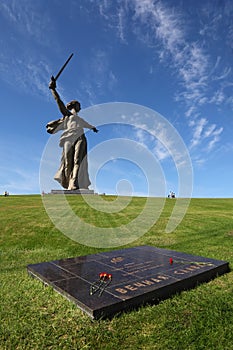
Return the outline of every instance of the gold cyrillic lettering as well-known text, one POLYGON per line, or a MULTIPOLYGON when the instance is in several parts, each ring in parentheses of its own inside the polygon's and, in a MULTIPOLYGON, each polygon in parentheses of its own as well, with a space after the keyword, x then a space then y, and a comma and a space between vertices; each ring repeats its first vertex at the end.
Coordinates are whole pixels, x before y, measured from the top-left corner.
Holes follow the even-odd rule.
POLYGON ((170 278, 168 276, 158 275, 157 277, 162 280, 167 280, 170 278))
POLYGON ((161 280, 156 278, 151 278, 151 280, 157 283, 161 282, 161 280))
POLYGON ((144 287, 146 286, 144 284, 140 282, 136 282, 135 284, 134 282, 134 286, 139 287, 137 288, 144 287))
POLYGON ((130 285, 126 285, 125 288, 129 290, 134 291, 138 289, 139 288, 134 288, 134 287, 130 285))
POLYGON ((145 280, 143 280, 142 283, 146 285, 152 285, 155 283, 153 281, 145 280))
POLYGON ((127 292, 128 291, 122 288, 116 288, 115 290, 120 293, 122 294, 126 294, 127 292))

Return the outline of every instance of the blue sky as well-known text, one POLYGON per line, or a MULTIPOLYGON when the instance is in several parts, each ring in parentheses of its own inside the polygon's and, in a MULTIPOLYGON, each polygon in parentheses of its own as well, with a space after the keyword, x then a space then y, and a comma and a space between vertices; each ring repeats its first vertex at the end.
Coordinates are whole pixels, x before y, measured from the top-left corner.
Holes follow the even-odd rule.
MULTIPOLYGON (((233 105, 233 2, 229 0, 173 0, 154 1, 150 0, 65 0, 1 0, 0 5, 0 88, 1 92, 0 167, 0 194, 6 190, 13 194, 40 193, 40 165, 50 138, 57 136, 47 134, 45 127, 48 121, 59 118, 59 113, 48 88, 50 76, 55 75, 70 54, 75 54, 58 81, 57 88, 64 101, 79 99, 82 105, 81 115, 100 129, 99 134, 87 133, 89 150, 109 140, 119 137, 132 140, 146 147, 152 152, 163 172, 165 193, 172 190, 179 194, 177 166, 171 156, 171 150, 166 149, 167 141, 161 143, 154 139, 138 126, 118 125, 111 123, 111 116, 98 120, 98 113, 90 115, 95 105, 118 102, 137 104, 158 112, 178 132, 190 155, 193 172, 193 197, 233 197, 232 177, 233 169, 232 155, 233 149, 232 137, 233 123, 232 113, 233 105)), ((92 164, 90 164, 90 174, 93 188, 99 192, 116 193, 116 187, 123 184, 122 193, 126 194, 132 187, 134 195, 145 195, 146 191, 146 179, 139 168, 132 161, 109 154, 108 162, 101 164, 96 181, 92 177, 92 164)), ((61 149, 58 148, 54 168, 58 168, 61 149)), ((54 181, 50 187, 60 188, 54 181)))

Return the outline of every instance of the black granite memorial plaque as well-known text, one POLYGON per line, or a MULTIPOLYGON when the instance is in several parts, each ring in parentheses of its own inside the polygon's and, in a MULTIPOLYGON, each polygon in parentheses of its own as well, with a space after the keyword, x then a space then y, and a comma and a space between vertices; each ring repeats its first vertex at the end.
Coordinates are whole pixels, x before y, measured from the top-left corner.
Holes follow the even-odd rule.
POLYGON ((161 300, 165 299, 178 292, 195 287, 198 283, 205 282, 229 271, 229 262, 201 257, 169 250, 157 248, 150 246, 140 246, 133 248, 118 250, 91 255, 35 264, 27 266, 29 274, 52 286, 56 290, 73 302, 90 316, 95 319, 110 317, 124 310, 139 306, 146 303, 157 303, 161 300), (91 294, 94 287, 98 288, 99 285, 99 290, 91 294), (104 273, 106 278, 101 279, 104 273))

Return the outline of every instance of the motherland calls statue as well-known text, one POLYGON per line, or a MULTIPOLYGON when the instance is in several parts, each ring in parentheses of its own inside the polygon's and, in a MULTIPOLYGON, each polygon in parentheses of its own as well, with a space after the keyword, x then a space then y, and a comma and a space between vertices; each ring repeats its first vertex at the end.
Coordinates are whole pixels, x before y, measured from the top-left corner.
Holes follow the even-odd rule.
POLYGON ((68 62, 68 60, 55 78, 52 75, 49 87, 61 113, 62 113, 63 117, 57 120, 49 122, 46 126, 48 133, 53 134, 61 130, 65 130, 61 134, 59 146, 63 148, 60 167, 54 177, 61 185, 64 188, 70 190, 87 189, 91 182, 90 181, 88 172, 87 149, 87 140, 84 132, 84 128, 90 129, 97 133, 98 131, 95 126, 91 125, 79 116, 78 113, 80 111, 81 107, 80 103, 76 100, 71 101, 65 106, 56 90, 56 81, 61 72, 68 62))

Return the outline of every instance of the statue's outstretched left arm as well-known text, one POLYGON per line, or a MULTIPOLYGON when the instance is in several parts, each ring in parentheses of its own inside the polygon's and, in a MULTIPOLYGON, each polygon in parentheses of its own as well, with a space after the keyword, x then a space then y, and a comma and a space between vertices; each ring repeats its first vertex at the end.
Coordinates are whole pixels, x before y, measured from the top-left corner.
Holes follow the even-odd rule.
POLYGON ((80 118, 82 121, 82 126, 83 128, 87 128, 92 130, 96 133, 99 131, 96 127, 90 124, 84 120, 85 119, 80 118))

